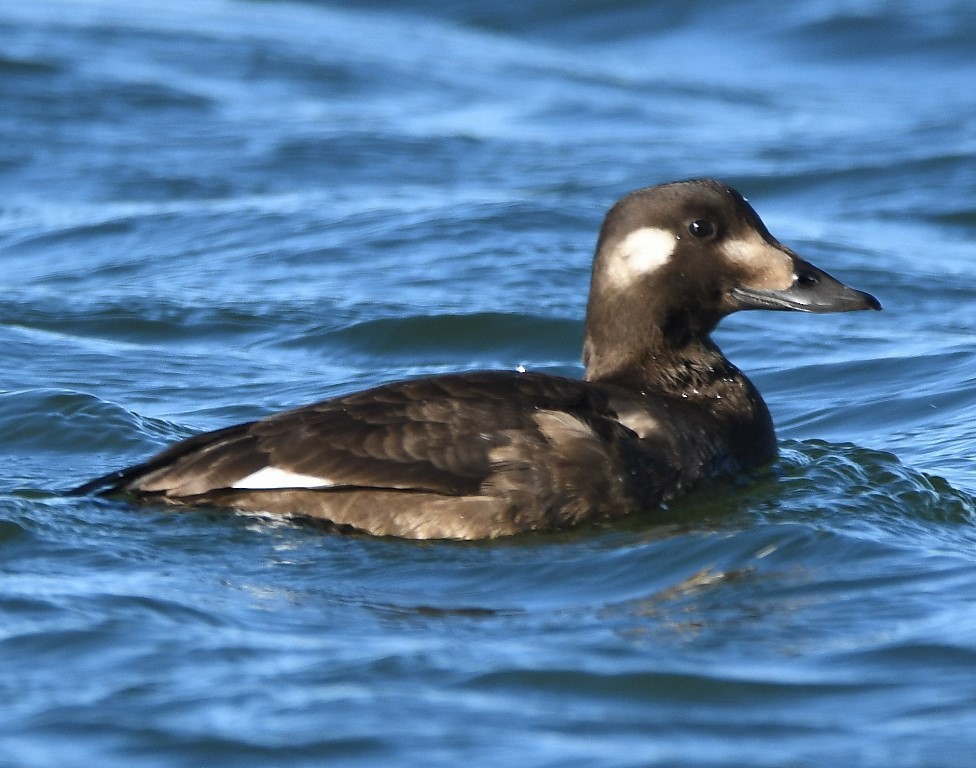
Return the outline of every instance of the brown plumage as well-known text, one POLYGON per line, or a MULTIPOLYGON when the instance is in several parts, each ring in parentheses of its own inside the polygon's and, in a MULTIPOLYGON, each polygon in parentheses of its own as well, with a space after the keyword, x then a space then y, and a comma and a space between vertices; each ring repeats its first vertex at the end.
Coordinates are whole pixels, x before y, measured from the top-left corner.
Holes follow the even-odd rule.
POLYGON ((722 317, 739 309, 760 308, 826 312, 881 308, 875 298, 844 286, 776 242, 742 196, 719 182, 700 180, 638 190, 614 205, 603 222, 594 263, 584 345, 586 380, 504 371, 457 374, 392 383, 191 438, 134 467, 101 477, 81 487, 78 492, 124 493, 135 500, 189 506, 221 506, 247 511, 322 519, 338 528, 402 537, 472 539, 551 529, 648 510, 714 477, 760 466, 775 457, 775 437, 768 410, 750 381, 726 359, 708 336, 722 317))

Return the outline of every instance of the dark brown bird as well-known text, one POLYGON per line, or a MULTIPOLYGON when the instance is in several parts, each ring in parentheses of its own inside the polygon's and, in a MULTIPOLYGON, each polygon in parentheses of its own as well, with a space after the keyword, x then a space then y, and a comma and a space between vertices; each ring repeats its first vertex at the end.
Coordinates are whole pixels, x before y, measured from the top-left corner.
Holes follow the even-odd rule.
POLYGON ((721 352, 709 336, 723 316, 742 309, 838 312, 881 308, 874 296, 847 287, 777 242, 742 195, 716 180, 693 180, 646 188, 627 195, 608 211, 596 247, 586 319, 583 380, 509 371, 465 373, 391 383, 187 439, 140 464, 91 481, 76 491, 126 495, 141 502, 215 507, 324 520, 339 529, 410 538, 478 539, 564 527, 648 510, 711 479, 761 466, 775 458, 776 442, 770 415, 756 388, 721 352))

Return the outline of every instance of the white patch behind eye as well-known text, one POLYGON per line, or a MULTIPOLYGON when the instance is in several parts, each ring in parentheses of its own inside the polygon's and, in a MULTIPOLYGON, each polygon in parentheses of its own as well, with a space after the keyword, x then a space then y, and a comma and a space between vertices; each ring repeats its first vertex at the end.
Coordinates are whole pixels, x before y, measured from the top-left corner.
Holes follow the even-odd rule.
POLYGON ((611 281, 621 287, 629 285, 665 265, 673 254, 678 239, 670 232, 661 228, 646 227, 631 232, 616 247, 608 260, 607 274, 611 281))
POLYGON ((261 469, 235 482, 231 487, 237 489, 249 489, 254 490, 284 488, 310 488, 334 486, 336 484, 328 479, 299 473, 295 473, 275 467, 269 466, 261 469))

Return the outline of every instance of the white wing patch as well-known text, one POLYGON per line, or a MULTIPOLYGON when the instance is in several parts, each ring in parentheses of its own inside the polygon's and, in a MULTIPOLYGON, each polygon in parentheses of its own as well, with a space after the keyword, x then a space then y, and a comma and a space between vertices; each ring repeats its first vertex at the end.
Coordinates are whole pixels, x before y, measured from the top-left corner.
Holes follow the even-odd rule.
POLYGON ((575 416, 565 412, 550 410, 541 410, 531 416, 545 437, 551 442, 555 443, 569 439, 578 439, 593 440, 598 438, 591 428, 575 416))
POLYGON ((653 227, 645 227, 632 232, 619 243, 611 255, 608 265, 608 275, 612 282, 621 287, 625 287, 653 272, 668 262, 674 251, 677 241, 676 237, 669 231, 653 227))
POLYGON ((311 488, 330 487, 336 485, 330 479, 292 472, 275 467, 269 465, 235 482, 231 487, 237 489, 250 489, 255 490, 285 488, 311 488))
POLYGON ((612 403, 617 413, 617 419, 621 424, 630 429, 643 439, 656 432, 660 432, 662 428, 661 423, 645 410, 631 404, 619 405, 612 403))

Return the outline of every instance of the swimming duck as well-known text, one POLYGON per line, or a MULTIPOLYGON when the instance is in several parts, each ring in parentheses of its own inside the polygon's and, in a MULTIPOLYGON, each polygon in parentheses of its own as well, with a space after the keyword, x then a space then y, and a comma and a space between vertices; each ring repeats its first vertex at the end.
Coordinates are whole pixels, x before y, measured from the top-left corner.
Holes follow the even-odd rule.
POLYGON ((641 189, 624 196, 606 214, 597 243, 586 315, 582 380, 530 372, 496 371, 449 374, 390 383, 192 437, 135 466, 100 477, 76 489, 81 493, 123 494, 132 500, 192 507, 222 507, 248 512, 318 519, 339 530, 420 539, 475 539, 554 529, 651 510, 709 480, 758 468, 776 457, 776 441, 770 414, 756 387, 723 354, 709 336, 723 316, 745 309, 790 310, 818 313, 881 309, 875 297, 844 285, 775 240, 743 195, 715 180, 688 180, 641 189))

